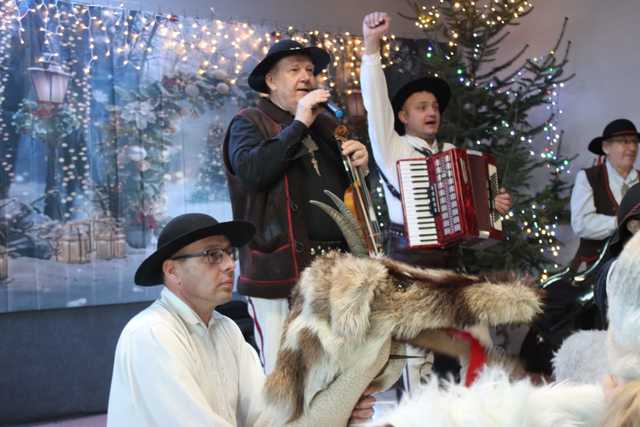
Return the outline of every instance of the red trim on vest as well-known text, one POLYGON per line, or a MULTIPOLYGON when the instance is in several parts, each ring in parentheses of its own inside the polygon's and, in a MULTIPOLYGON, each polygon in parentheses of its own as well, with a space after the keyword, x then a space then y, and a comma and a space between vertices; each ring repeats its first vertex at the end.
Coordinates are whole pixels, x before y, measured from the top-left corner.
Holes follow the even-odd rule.
POLYGON ((298 262, 296 252, 296 248, 293 227, 293 221, 291 213, 291 198, 289 190, 288 177, 286 174, 284 178, 285 190, 285 196, 287 213, 287 217, 289 232, 289 237, 291 248, 291 254, 293 262, 294 272, 294 276, 296 280, 300 277, 298 262))
POLYGON ((466 331, 454 329, 451 329, 447 332, 453 337, 468 342, 470 346, 469 364, 465 378, 465 386, 468 387, 474 383, 483 367, 485 366, 487 359, 486 351, 480 342, 472 335, 466 331))

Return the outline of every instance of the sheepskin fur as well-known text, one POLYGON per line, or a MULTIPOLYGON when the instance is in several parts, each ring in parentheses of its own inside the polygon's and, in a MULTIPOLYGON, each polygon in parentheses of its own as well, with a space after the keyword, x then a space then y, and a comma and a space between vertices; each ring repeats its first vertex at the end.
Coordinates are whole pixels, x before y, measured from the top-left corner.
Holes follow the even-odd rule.
POLYGON ((588 330, 575 333, 565 339, 560 348, 554 356, 553 363, 554 377, 556 381, 570 381, 575 383, 586 384, 596 383, 608 372, 606 360, 607 360, 607 349, 606 344, 607 332, 600 330, 588 330))
POLYGON ((640 377, 640 315, 640 234, 636 234, 626 245, 609 273, 607 282, 609 331, 579 331, 567 338, 553 359, 555 380, 569 380, 582 383, 592 383, 600 381, 605 374, 610 373, 623 378, 631 379, 640 377))
POLYGON ((275 370, 266 380, 265 399, 275 418, 290 421, 298 420, 309 408, 315 396, 327 388, 340 376, 355 368, 372 364, 388 339, 409 341, 427 329, 454 328, 458 329, 493 326, 503 324, 530 322, 533 317, 541 312, 541 299, 538 291, 519 279, 505 276, 501 279, 465 275, 443 270, 429 270, 417 268, 385 258, 361 258, 335 252, 316 259, 304 272, 293 293, 293 305, 285 326, 275 370))
POLYGON ((402 427, 550 427, 593 427, 601 425, 605 408, 604 394, 598 385, 573 385, 569 383, 559 383, 541 386, 533 386, 528 380, 510 381, 508 374, 499 367, 487 367, 472 386, 467 387, 457 384, 447 383, 441 388, 436 379, 427 384, 412 397, 403 401, 399 406, 381 419, 373 422, 369 426, 402 427))
POLYGON ((607 283, 609 331, 608 344, 608 361, 611 374, 624 378, 640 378, 640 241, 640 233, 636 233, 633 237, 625 246, 608 277, 607 283))

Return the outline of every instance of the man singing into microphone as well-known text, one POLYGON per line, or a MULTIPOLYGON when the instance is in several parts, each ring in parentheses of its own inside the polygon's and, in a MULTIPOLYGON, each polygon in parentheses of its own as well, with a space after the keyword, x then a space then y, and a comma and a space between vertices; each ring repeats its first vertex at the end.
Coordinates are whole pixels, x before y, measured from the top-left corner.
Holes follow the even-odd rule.
POLYGON ((331 203, 322 191, 329 190, 340 197, 350 183, 342 165, 341 154, 350 156, 355 166, 366 168, 369 160, 365 145, 351 139, 339 145, 332 134, 337 123, 324 106, 329 99, 329 91, 317 88, 316 76, 329 64, 330 56, 325 50, 315 47, 305 47, 294 40, 283 40, 274 44, 249 76, 248 83, 251 88, 267 96, 261 99, 256 107, 240 111, 230 123, 224 143, 224 158, 234 219, 251 221, 257 228, 256 235, 240 254, 239 293, 248 296, 257 341, 266 373, 274 368, 283 325, 289 310, 288 297, 301 272, 315 256, 331 249, 347 249, 342 234, 335 224, 324 212, 310 204, 310 199, 331 203))

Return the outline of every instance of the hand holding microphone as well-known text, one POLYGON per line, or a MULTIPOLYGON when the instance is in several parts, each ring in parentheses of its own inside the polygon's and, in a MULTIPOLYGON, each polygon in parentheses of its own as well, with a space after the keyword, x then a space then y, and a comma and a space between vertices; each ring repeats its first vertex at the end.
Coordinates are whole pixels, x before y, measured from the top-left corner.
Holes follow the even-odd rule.
POLYGON ((344 114, 343 110, 334 103, 329 100, 331 95, 329 91, 325 89, 314 89, 298 101, 295 119, 301 121, 309 128, 317 116, 322 111, 321 107, 333 114, 338 119, 342 118, 344 114))
POLYGON ((316 107, 328 101, 330 97, 330 92, 325 89, 314 89, 298 100, 297 107, 295 115, 295 119, 300 121, 308 127, 310 127, 322 110, 316 107))

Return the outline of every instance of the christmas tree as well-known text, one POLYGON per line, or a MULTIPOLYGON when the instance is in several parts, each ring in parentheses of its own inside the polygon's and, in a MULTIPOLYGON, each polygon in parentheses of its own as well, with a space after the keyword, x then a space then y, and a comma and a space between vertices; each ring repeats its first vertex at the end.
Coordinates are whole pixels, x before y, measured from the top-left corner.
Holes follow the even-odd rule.
POLYGON ((204 150, 198 155, 200 163, 200 169, 197 178, 195 189, 191 197, 194 202, 207 202, 224 200, 228 200, 228 194, 222 149, 225 132, 224 124, 220 120, 216 120, 209 128, 204 150))
POLYGON ((560 151, 562 134, 555 125, 558 113, 557 92, 572 76, 565 73, 571 42, 563 43, 566 19, 562 24, 556 44, 542 58, 525 58, 528 45, 502 62, 498 61, 500 46, 509 35, 508 29, 532 11, 532 3, 523 0, 461 1, 440 0, 434 7, 412 2, 415 14, 402 16, 413 21, 428 36, 426 41, 406 41, 398 44, 394 61, 400 72, 409 72, 415 75, 436 75, 448 81, 452 90, 451 101, 444 115, 439 138, 461 147, 492 153, 497 160, 501 186, 506 187, 513 196, 514 204, 504 223, 506 240, 488 250, 476 251, 460 249, 464 266, 474 271, 495 269, 522 270, 545 277, 547 269, 557 267, 554 259, 558 254, 560 243, 556 236, 558 224, 568 219, 568 184, 565 174, 572 159, 561 158, 560 151), (549 182, 541 188, 532 185, 541 175, 549 182), (544 148, 538 148, 540 140, 544 140, 544 148), (536 120, 542 113, 544 118, 536 120))

